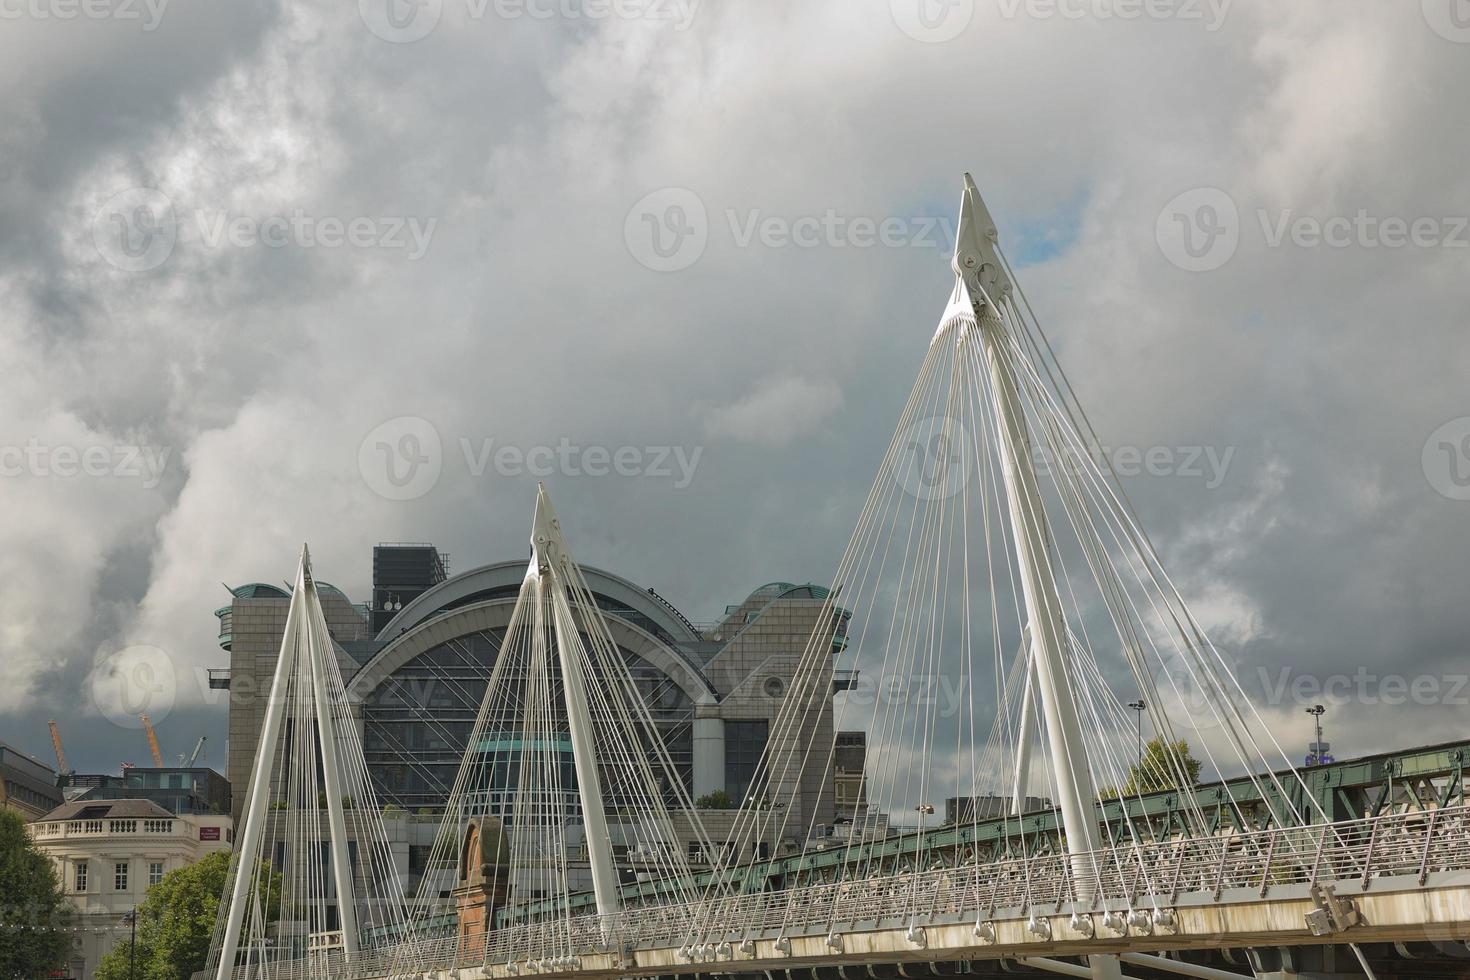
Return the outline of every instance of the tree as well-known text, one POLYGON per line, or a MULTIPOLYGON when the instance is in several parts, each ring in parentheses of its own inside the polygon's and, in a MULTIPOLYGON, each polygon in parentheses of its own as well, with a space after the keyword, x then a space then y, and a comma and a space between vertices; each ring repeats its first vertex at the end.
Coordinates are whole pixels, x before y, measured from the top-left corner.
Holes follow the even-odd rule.
POLYGON ((731 809, 735 805, 726 791, 722 790, 716 790, 698 798, 695 802, 696 809, 731 809))
MULTIPOLYGON (((214 931, 220 901, 228 879, 229 854, 220 852, 210 855, 193 864, 172 871, 150 889, 137 910, 136 971, 137 980, 186 980, 204 968, 214 931)), ((129 980, 130 943, 125 940, 102 958, 95 974, 96 980, 129 980)), ((270 872, 260 891, 267 918, 274 919, 279 906, 281 879, 278 872, 270 872)))
POLYGON ((1179 788, 1179 773, 1183 773, 1187 779, 1189 788, 1197 785, 1202 764, 1191 755, 1188 742, 1183 740, 1170 745, 1157 737, 1146 743, 1141 761, 1129 767, 1129 777, 1122 794, 1129 796, 1179 788))
POLYGON ((50 860, 35 847, 26 832, 24 819, 13 811, 0 808, 0 919, 8 928, 0 928, 0 977, 38 977, 63 965, 72 945, 72 907, 65 897, 50 860))

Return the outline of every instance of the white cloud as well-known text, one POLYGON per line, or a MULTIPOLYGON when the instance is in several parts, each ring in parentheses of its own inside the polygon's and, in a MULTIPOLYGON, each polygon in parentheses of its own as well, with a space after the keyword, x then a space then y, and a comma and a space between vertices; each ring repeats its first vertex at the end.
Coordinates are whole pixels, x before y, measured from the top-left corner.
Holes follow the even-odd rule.
POLYGON ((1470 75, 1465 49, 1433 34, 1415 5, 1237 2, 1217 33, 1189 24, 984 17, 950 44, 923 45, 895 27, 887 3, 806 5, 754 1, 701 9, 685 33, 642 22, 444 21, 423 41, 397 46, 371 36, 353 4, 299 3, 249 13, 171 4, 158 31, 145 37, 97 24, 18 24, 0 42, 16 82, 0 112, 0 358, 10 369, 0 403, 4 440, 134 441, 173 447, 177 463, 152 490, 102 481, 0 480, 0 558, 7 584, 0 711, 65 704, 91 657, 133 642, 159 645, 184 663, 219 663, 210 613, 223 595, 217 582, 288 576, 301 540, 312 541, 321 575, 361 595, 374 540, 434 538, 469 564, 523 552, 529 496, 515 481, 476 479, 454 462, 459 438, 514 444, 708 445, 693 486, 677 493, 644 483, 561 479, 562 518, 586 531, 583 561, 611 563, 706 618, 762 580, 824 580, 849 533, 949 288, 943 248, 773 248, 732 242, 725 215, 901 217, 951 212, 961 170, 974 170, 1005 234, 1082 199, 1077 235, 1065 253, 1019 273, 1105 443, 1236 448, 1227 480, 1212 491, 1184 480, 1134 481, 1137 508, 1185 591, 1243 656, 1433 662, 1470 632, 1458 591, 1470 524, 1418 471, 1422 441, 1443 421, 1467 413, 1463 257, 1453 250, 1269 249, 1251 227, 1256 208, 1470 214, 1470 132, 1454 124, 1470 75), (187 219, 172 255, 153 273, 123 273, 102 262, 92 239, 96 205, 133 184, 164 189, 180 211, 436 218, 438 231, 422 260, 378 249, 205 247, 187 219), (1167 263, 1153 237, 1161 206, 1182 191, 1208 185, 1229 191, 1246 221, 1238 254, 1217 273, 1189 275, 1167 263), (429 419, 445 440, 444 475, 430 495, 400 504, 374 496, 355 468, 363 435, 403 414, 429 419), (667 185, 694 189, 710 214, 710 247, 687 271, 658 275, 636 263, 622 237, 630 205, 667 185), (1337 601, 1387 578, 1419 605, 1337 601), (729 527, 762 528, 732 542, 729 527))
POLYGON ((828 379, 811 379, 789 376, 766 382, 734 402, 709 410, 705 424, 706 432, 713 438, 727 437, 738 441, 779 448, 819 429, 843 405, 843 396, 836 383, 828 379))

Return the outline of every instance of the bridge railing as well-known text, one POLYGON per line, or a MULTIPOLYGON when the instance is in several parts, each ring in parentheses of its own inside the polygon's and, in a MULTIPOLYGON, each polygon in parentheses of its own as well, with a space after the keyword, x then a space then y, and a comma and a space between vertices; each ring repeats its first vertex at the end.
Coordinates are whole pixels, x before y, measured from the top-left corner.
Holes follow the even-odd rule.
POLYGON ((257 969, 235 971, 239 980, 310 980, 317 977, 401 976, 487 963, 528 964, 527 972, 574 964, 577 957, 642 949, 681 949, 692 955, 694 947, 799 933, 851 931, 883 925, 918 925, 965 916, 981 921, 1001 914, 1022 916, 1054 914, 1069 905, 1092 911, 1156 911, 1187 897, 1193 902, 1220 901, 1229 890, 1233 901, 1263 899, 1277 886, 1354 882, 1367 889, 1377 877, 1407 877, 1423 885, 1433 872, 1470 869, 1470 808, 1464 807, 1387 815, 1365 820, 1187 840, 1127 843, 1091 854, 1083 863, 1093 901, 1080 904, 1072 859, 1061 854, 819 883, 764 893, 720 895, 691 905, 638 907, 607 917, 585 915, 506 928, 478 936, 422 938, 358 953, 349 967, 334 950, 324 958, 275 961, 257 969))

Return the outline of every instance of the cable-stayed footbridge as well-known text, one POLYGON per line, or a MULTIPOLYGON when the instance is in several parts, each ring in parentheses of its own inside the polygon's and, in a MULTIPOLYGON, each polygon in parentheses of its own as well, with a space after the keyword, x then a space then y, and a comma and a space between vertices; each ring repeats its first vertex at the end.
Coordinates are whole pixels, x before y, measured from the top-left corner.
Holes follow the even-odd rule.
POLYGON ((954 286, 811 637, 797 662, 750 785, 719 835, 709 833, 568 546, 544 488, 538 498, 528 567, 496 656, 425 877, 412 896, 383 853, 381 820, 304 554, 210 970, 215 977, 580 977, 837 970, 971 972, 975 963, 1104 979, 1152 971, 1210 978, 1249 975, 1187 962, 1186 950, 1343 945, 1369 970, 1362 944, 1463 940, 1470 935, 1470 810, 1454 792, 1420 807, 1343 820, 1290 761, 1168 572, 1122 489, 1003 252, 994 222, 967 175, 953 260, 954 286), (840 822, 832 792, 839 730, 866 732, 868 753, 840 822), (839 693, 829 737, 816 737, 819 714, 854 673, 881 679, 876 698, 839 693), (934 677, 951 680, 961 696, 943 707, 901 694, 934 677), (932 826, 938 799, 958 804, 943 830, 932 826))

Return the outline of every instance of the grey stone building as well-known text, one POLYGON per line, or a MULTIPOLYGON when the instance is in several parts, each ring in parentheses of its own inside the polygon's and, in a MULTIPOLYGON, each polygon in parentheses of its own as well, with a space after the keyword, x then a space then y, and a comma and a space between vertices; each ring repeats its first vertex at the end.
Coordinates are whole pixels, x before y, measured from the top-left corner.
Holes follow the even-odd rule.
MULTIPOLYGON (((789 810, 775 825, 782 839, 756 844, 762 850, 794 847, 811 826, 830 825, 837 814, 830 753, 833 745, 832 697, 846 682, 832 670, 832 656, 845 642, 846 614, 827 605, 827 589, 811 584, 769 583, 728 608, 717 624, 697 626, 656 593, 611 573, 583 566, 585 577, 613 632, 692 797, 723 793, 736 805, 748 800, 789 810), (805 677, 797 671, 820 617, 836 617, 825 629, 834 638, 805 677), (801 723, 783 726, 777 720, 784 705, 798 696, 801 723)), ((448 797, 525 571, 525 560, 496 563, 450 576, 447 557, 422 545, 381 545, 375 549, 373 600, 357 605, 339 590, 318 581, 322 602, 361 731, 367 763, 381 801, 427 822, 448 797)), ((289 595, 276 586, 253 584, 235 588, 232 603, 218 610, 221 646, 230 653, 229 770, 236 818, 244 804, 264 709, 285 624, 289 595)), ((714 836, 728 820, 711 810, 704 822, 714 836)))

